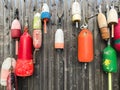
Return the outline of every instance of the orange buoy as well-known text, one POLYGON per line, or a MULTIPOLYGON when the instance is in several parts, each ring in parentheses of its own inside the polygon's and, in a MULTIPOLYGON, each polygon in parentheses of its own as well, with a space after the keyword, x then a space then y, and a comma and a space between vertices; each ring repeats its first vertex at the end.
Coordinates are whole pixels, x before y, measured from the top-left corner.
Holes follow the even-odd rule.
POLYGON ((89 30, 85 28, 83 29, 82 30, 79 34, 78 39, 78 61, 81 62, 91 62, 93 59, 93 37, 91 31, 89 31, 89 30))

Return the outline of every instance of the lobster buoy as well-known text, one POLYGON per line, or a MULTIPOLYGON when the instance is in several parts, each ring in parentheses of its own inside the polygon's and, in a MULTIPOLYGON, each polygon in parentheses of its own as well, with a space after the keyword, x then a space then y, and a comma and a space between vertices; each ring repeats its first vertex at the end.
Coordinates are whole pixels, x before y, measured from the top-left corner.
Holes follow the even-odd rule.
POLYGON ((49 20, 51 16, 50 14, 48 5, 45 3, 43 3, 43 5, 41 15, 41 19, 43 20, 44 24, 44 33, 47 33, 46 24, 49 20))
POLYGON ((110 73, 115 72, 113 73, 117 72, 117 59, 116 52, 109 44, 103 51, 103 56, 102 54, 103 60, 103 64, 102 62, 103 69, 104 71, 110 73))
POLYGON ((30 76, 33 74, 33 63, 32 48, 32 38, 28 32, 28 28, 27 24, 24 28, 24 32, 22 36, 20 38, 20 42, 19 47, 18 51, 19 49, 18 53, 18 57, 15 71, 16 75, 19 76, 23 77, 30 76))
POLYGON ((117 11, 113 8, 115 7, 112 7, 109 12, 108 15, 108 24, 111 26, 112 30, 111 34, 112 34, 111 36, 113 39, 114 35, 114 25, 118 23, 118 16, 117 11))
POLYGON ((55 34, 55 49, 64 49, 64 34, 62 29, 57 29, 57 30, 55 34))
POLYGON ((114 36, 114 46, 117 51, 120 51, 120 18, 118 19, 118 23, 119 24, 115 25, 114 36))
POLYGON ((40 13, 36 13, 34 16, 33 25, 33 45, 35 49, 39 49, 41 47, 42 39, 41 25, 40 13))
POLYGON ((21 30, 20 21, 19 23, 18 19, 16 19, 12 22, 11 31, 11 37, 14 39, 16 39, 16 56, 18 53, 18 39, 20 38, 21 34, 21 30))
POLYGON ((110 38, 110 34, 108 29, 107 22, 105 15, 101 12, 98 14, 98 24, 99 26, 102 39, 106 40, 110 38))
POLYGON ((89 30, 85 28, 83 29, 82 30, 79 34, 78 39, 78 58, 79 62, 91 62, 93 59, 93 37, 91 31, 89 31, 89 30))
POLYGON ((20 38, 21 33, 21 29, 20 22, 19 23, 18 19, 14 19, 16 20, 13 20, 11 28, 11 37, 15 39, 20 38))
POLYGON ((1 70, 0 80, 0 84, 3 86, 7 86, 7 77, 9 76, 11 67, 12 67, 14 73, 16 65, 16 60, 14 58, 8 57, 4 60, 4 61, 2 65, 1 70))
POLYGON ((15 18, 12 23, 11 28, 11 37, 16 40, 16 47, 15 45, 16 49, 15 48, 16 52, 15 52, 17 56, 18 54, 18 39, 20 38, 21 34, 21 27, 20 23, 18 19, 18 15, 19 15, 18 9, 16 9, 15 12, 15 18))
POLYGON ((72 21, 75 22, 76 22, 76 28, 78 28, 78 23, 80 22, 81 18, 81 12, 80 5, 76 0, 72 5, 72 21))

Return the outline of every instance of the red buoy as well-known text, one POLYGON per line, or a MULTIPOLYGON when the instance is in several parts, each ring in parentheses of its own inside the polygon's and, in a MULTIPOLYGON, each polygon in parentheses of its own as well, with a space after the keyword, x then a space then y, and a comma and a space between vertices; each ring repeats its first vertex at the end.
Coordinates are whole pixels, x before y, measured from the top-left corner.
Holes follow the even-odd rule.
POLYGON ((15 72, 17 76, 26 77, 24 76, 29 76, 33 74, 33 63, 32 48, 33 47, 32 44, 33 46, 32 42, 32 38, 28 32, 28 28, 29 27, 25 26, 23 35, 20 37, 20 42, 19 47, 18 51, 19 49, 18 53, 18 57, 17 61, 16 68, 15 72))
POLYGON ((114 46, 117 51, 120 51, 120 18, 118 19, 118 23, 119 24, 115 25, 114 34, 114 46))
POLYGON ((79 33, 78 40, 78 61, 81 62, 91 62, 93 59, 93 38, 92 34, 89 30, 84 28, 85 29, 81 29, 83 30, 79 33))

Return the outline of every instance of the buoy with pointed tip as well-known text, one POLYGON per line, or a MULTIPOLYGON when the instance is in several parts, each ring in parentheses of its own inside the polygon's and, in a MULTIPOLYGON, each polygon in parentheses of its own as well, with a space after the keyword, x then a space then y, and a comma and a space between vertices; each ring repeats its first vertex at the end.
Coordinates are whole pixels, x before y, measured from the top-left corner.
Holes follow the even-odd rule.
POLYGON ((111 27, 112 31, 111 29, 111 36, 113 39, 114 35, 114 25, 118 23, 118 16, 117 12, 114 8, 114 6, 112 6, 109 12, 108 17, 108 23, 111 27))
POLYGON ((79 34, 78 39, 78 61, 81 62, 89 62, 93 61, 93 36, 90 30, 86 29, 88 28, 83 28, 79 34))
POLYGON ((98 18, 97 16, 98 20, 98 26, 99 26, 102 39, 106 40, 110 38, 110 34, 108 28, 107 21, 105 16, 102 12, 101 9, 101 5, 99 8, 98 18))
POLYGON ((64 49, 64 34, 62 29, 57 29, 57 30, 55 34, 55 49, 64 49))
POLYGON ((80 22, 81 18, 81 12, 80 5, 76 0, 72 5, 72 21, 76 23, 76 28, 78 28, 78 23, 80 22))
POLYGON ((33 25, 33 45, 35 49, 39 49, 41 47, 42 41, 42 37, 41 24, 40 13, 36 13, 34 16, 33 25))
POLYGON ((116 24, 114 28, 115 28, 114 33, 114 46, 117 51, 120 51, 120 17, 118 20, 118 24, 116 24))
POLYGON ((33 51, 32 46, 32 38, 28 32, 28 28, 27 19, 26 20, 26 24, 24 28, 24 32, 20 38, 20 42, 19 47, 18 56, 16 66, 15 72, 17 76, 26 77, 27 76, 31 76, 33 73, 33 62, 32 49, 33 51))
POLYGON ((49 11, 49 7, 48 7, 47 3, 43 3, 43 5, 41 15, 41 19, 43 20, 44 24, 44 33, 47 33, 46 24, 49 20, 51 16, 49 11))

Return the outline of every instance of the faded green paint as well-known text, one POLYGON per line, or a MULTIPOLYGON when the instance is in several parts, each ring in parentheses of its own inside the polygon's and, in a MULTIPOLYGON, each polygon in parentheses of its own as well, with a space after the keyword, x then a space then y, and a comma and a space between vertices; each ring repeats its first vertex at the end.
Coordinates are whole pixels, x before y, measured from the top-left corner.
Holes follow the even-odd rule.
POLYGON ((36 13, 34 17, 33 24, 33 29, 41 29, 41 23, 40 14, 38 13, 36 13))

